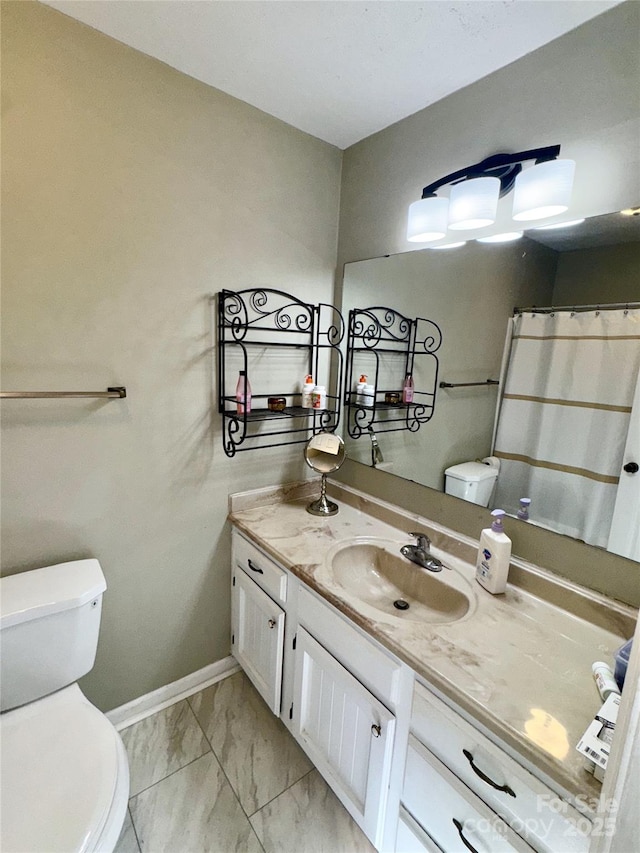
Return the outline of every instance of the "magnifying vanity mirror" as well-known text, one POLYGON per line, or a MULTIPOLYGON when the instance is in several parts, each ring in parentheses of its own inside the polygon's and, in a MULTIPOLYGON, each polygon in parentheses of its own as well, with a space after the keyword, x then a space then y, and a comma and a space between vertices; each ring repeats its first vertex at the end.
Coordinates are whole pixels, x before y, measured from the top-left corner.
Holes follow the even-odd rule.
MULTIPOLYGON (((593 515, 593 490, 602 483, 612 490, 627 485, 618 522, 627 545, 608 549, 640 561, 640 478, 622 466, 632 458, 640 463, 640 400, 637 365, 640 360, 640 217, 615 213, 589 219, 575 227, 555 230, 531 229, 517 243, 483 244, 474 241, 446 252, 428 249, 345 264, 342 313, 384 305, 406 317, 429 317, 442 330, 442 343, 438 350, 439 370, 433 414, 419 429, 377 434, 378 453, 372 453, 370 435, 351 436, 345 418, 344 435, 350 459, 458 497, 462 493, 446 486, 446 470, 464 464, 498 469, 497 484, 491 480, 487 501, 466 497, 492 509, 495 499, 515 504, 502 507, 516 515, 519 498, 532 498, 528 521, 607 549, 612 522, 610 517, 595 535, 587 529, 597 524, 593 518, 584 526, 575 520, 593 515), (568 486, 559 469, 535 497, 526 491, 531 480, 515 479, 515 471, 523 460, 501 458, 494 440, 504 432, 506 406, 503 398, 514 339, 506 334, 517 306, 538 318, 534 325, 541 328, 562 305, 579 318, 615 313, 607 308, 618 302, 619 315, 629 321, 615 336, 628 339, 620 363, 630 367, 632 374, 618 381, 625 383, 625 400, 618 412, 606 389, 613 383, 604 378, 594 392, 571 388, 571 378, 562 379, 543 399, 551 398, 556 412, 575 414, 587 398, 603 419, 597 438, 585 452, 584 479, 568 486), (608 480, 594 481, 604 454, 620 456, 619 470, 607 473, 608 480), (625 419, 624 436, 617 435, 603 418, 625 419), (569 519, 561 518, 565 504, 572 511, 569 519)), ((559 441, 573 441, 551 423, 551 439, 543 439, 543 421, 549 417, 548 410, 525 408, 510 413, 512 431, 528 431, 540 453, 528 453, 542 473, 546 459, 559 441)), ((527 378, 542 379, 552 372, 551 362, 525 340, 517 342, 528 354, 521 369, 527 378)), ((592 359, 589 340, 600 336, 590 328, 584 331, 586 374, 592 359)), ((577 426, 574 439, 582 439, 586 428, 577 426)), ((544 337, 563 337, 563 332, 537 333, 544 337)), ((542 395, 534 383, 527 396, 542 395)), ((524 405, 520 400, 508 400, 511 408, 524 405)), ((520 330, 520 338, 530 337, 530 332, 520 330)))
POLYGON ((338 513, 339 509, 338 505, 326 498, 326 481, 327 475, 336 471, 341 467, 346 457, 346 452, 343 439, 338 435, 327 432, 320 432, 310 438, 305 447, 304 455, 307 465, 317 473, 321 474, 321 493, 319 498, 308 505, 306 509, 310 514, 318 516, 332 516, 338 513))

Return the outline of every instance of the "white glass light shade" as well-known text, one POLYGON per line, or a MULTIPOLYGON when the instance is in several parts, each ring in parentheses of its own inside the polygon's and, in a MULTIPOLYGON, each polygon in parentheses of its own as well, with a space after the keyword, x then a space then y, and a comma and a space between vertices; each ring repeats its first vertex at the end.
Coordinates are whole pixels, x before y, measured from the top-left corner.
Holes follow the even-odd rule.
POLYGON ((481 177, 467 180, 452 186, 450 195, 449 216, 449 229, 454 230, 469 230, 484 227, 493 224, 495 220, 500 189, 500 180, 495 177, 481 177))
POLYGON ((422 199, 411 204, 409 208, 407 236, 407 240, 413 242, 432 242, 443 238, 446 234, 447 228, 449 200, 445 198, 435 196, 422 199))
POLYGON ((521 238, 523 235, 523 231, 514 231, 512 232, 506 232, 492 235, 487 237, 477 238, 477 242, 490 244, 493 243, 505 243, 515 241, 521 238))
POLYGON ((575 161, 567 159, 558 159, 537 164, 521 172, 517 177, 515 182, 513 206, 513 219, 517 221, 532 221, 560 214, 566 211, 570 204, 575 168, 575 161))

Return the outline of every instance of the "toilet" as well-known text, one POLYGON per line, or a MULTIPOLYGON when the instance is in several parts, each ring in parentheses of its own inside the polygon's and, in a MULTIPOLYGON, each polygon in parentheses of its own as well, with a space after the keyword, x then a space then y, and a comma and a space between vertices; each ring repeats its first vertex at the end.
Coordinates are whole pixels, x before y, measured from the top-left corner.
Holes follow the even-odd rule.
POLYGON ((87 558, 5 577, 0 580, 1 703, 0 730, 2 753, 0 849, 14 853, 114 851, 126 814, 129 789, 129 773, 126 753, 120 736, 104 714, 89 702, 75 682, 93 667, 97 647, 105 580, 98 560, 87 558))
POLYGON ((445 492, 473 503, 487 507, 499 472, 496 466, 479 462, 472 461, 458 464, 445 469, 445 492))

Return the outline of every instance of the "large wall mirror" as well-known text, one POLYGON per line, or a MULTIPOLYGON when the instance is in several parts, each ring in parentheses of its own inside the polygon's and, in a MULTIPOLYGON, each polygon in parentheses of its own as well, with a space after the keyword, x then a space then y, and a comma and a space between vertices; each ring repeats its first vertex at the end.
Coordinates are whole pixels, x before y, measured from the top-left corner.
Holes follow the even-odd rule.
POLYGON ((441 328, 439 383, 433 417, 416 432, 401 431, 353 439, 343 430, 349 458, 437 490, 445 490, 445 470, 462 463, 486 460, 500 469, 487 505, 500 505, 515 516, 522 497, 531 499, 528 521, 640 561, 640 474, 622 467, 633 458, 640 464, 640 397, 638 367, 640 360, 640 217, 615 213, 592 218, 572 228, 528 231, 519 241, 506 244, 481 244, 474 241, 450 250, 427 249, 345 264, 342 311, 385 305, 408 317, 427 317, 441 328), (562 347, 571 336, 579 336, 577 366, 575 370, 562 347), (524 312, 514 320, 514 308, 566 306, 577 310, 524 312), (558 446, 568 445, 568 461, 553 462, 558 446), (546 350, 548 340, 556 343, 556 350, 546 350), (518 446, 519 436, 527 436, 527 443, 518 446), (603 306, 588 311, 582 306, 603 306))

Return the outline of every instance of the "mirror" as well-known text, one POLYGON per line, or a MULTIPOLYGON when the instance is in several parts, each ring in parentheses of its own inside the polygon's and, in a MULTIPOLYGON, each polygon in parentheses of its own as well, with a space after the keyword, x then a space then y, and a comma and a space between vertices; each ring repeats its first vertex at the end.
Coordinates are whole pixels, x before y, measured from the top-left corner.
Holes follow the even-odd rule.
POLYGON ((322 476, 320 497, 315 501, 311 502, 306 508, 310 514, 318 516, 331 516, 337 514, 339 510, 338 505, 326 498, 326 479, 328 474, 337 471, 343 463, 346 457, 346 452, 343 439, 338 435, 328 432, 321 432, 311 437, 305 447, 304 455, 307 465, 322 476))
MULTIPOLYGON (((344 434, 350 459, 441 491, 445 489, 445 469, 463 463, 490 458, 502 388, 486 381, 501 379, 507 330, 515 307, 599 305, 640 302, 640 217, 614 214, 591 218, 577 227, 554 230, 530 230, 519 241, 508 244, 481 244, 473 241, 458 249, 442 250, 427 249, 345 264, 342 311, 346 318, 350 310, 385 305, 408 317, 427 317, 441 328, 443 341, 438 353, 440 366, 434 416, 416 432, 404 431, 377 435, 375 453, 368 435, 355 440, 344 434)), ((529 510, 529 523, 539 523, 563 533, 569 532, 539 514, 542 502, 538 497, 529 510)), ((638 527, 638 508, 631 507, 632 526, 638 527)))

